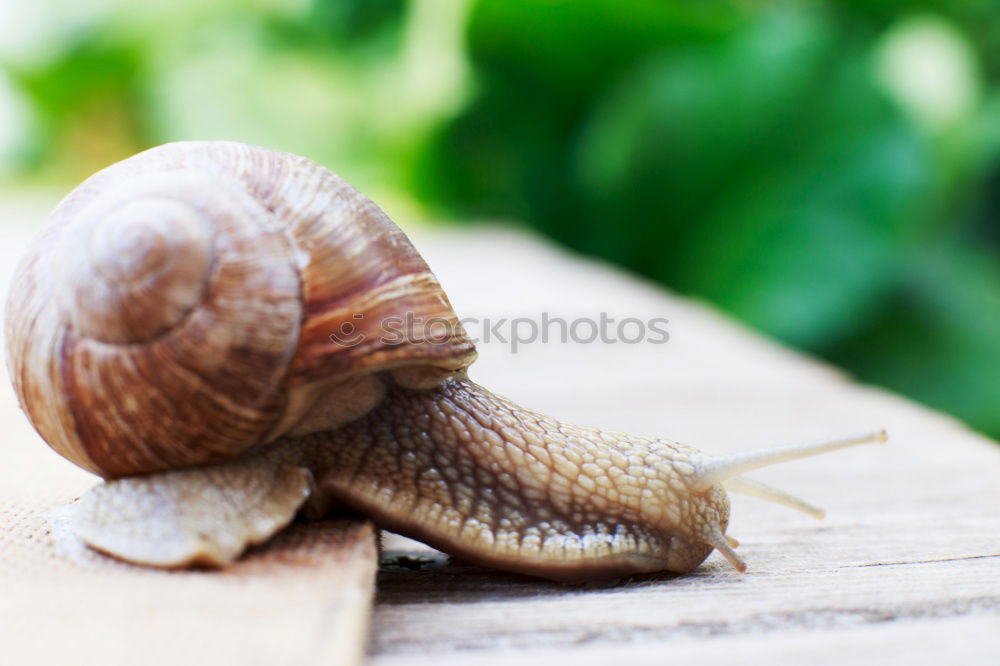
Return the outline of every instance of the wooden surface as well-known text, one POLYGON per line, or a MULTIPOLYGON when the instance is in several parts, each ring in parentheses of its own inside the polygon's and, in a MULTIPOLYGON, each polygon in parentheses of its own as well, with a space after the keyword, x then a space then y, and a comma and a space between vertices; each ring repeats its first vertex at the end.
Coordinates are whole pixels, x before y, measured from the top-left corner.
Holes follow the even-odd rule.
MULTIPOLYGON (((68 531, 66 506, 98 480, 49 451, 18 409, 6 374, 0 372, 0 557, 0 662, 3 666, 75 664, 193 666, 203 664, 278 665, 355 664, 363 662, 378 558, 374 530, 366 523, 342 520, 298 525, 224 571, 160 571, 122 563, 87 549, 68 531)), ((19 220, 39 221, 54 202, 44 199, 36 204, 24 204, 15 212, 0 205, 0 281, 4 294, 15 261, 33 224, 19 220)))
MULTIPOLYGON (((102 645, 111 662, 128 663, 128 646, 148 645, 132 663, 175 662, 204 643, 226 663, 346 662, 366 639, 371 664, 554 664, 656 663, 876 663, 895 658, 910 663, 1000 663, 1000 447, 944 416, 887 393, 854 384, 835 370, 776 346, 706 308, 592 263, 573 258, 520 233, 488 228, 470 231, 417 229, 412 236, 445 286, 460 317, 555 317, 666 317, 671 338, 667 344, 527 343, 513 353, 508 342, 482 342, 472 378, 524 405, 569 421, 686 441, 710 452, 729 452, 886 426, 892 438, 888 445, 863 447, 756 472, 753 476, 805 497, 829 511, 824 522, 749 498, 735 496, 730 533, 738 537, 750 570, 740 575, 715 554, 690 576, 642 576, 611 585, 569 587, 464 565, 397 537, 386 540, 369 635, 364 634, 372 556, 363 527, 306 526, 226 573, 150 574, 86 554, 59 532, 58 508, 93 481, 44 449, 15 408, 5 379, 0 390, 0 419, 7 442, 0 449, 0 511, 13 529, 0 536, 0 662, 68 663, 77 648, 52 636, 72 636, 87 656, 102 645), (191 598, 184 586, 209 596, 191 598), (313 543, 303 552, 294 540, 313 543)), ((5 275, 25 236, 24 227, 6 224, 0 254, 5 275)))
MULTIPOLYGON (((882 391, 854 384, 839 372, 765 341, 707 308, 513 233, 489 229, 416 238, 462 317, 596 317, 603 311, 614 317, 667 317, 671 340, 664 345, 532 344, 514 354, 502 343, 480 344, 480 360, 472 369, 473 379, 525 405, 569 421, 682 440, 711 452, 727 452, 886 427, 892 436, 889 445, 859 447, 750 474, 827 508, 828 517, 822 521, 750 498, 734 496, 731 530, 750 569, 740 575, 716 553, 690 576, 645 576, 609 586, 567 587, 441 561, 409 557, 381 570, 370 647, 374 664, 577 664, 748 663, 788 664, 881 663, 893 657, 908 663, 1000 663, 1000 447, 949 418, 882 391)), ((418 545, 390 541, 385 546, 396 553, 419 549, 418 545)))

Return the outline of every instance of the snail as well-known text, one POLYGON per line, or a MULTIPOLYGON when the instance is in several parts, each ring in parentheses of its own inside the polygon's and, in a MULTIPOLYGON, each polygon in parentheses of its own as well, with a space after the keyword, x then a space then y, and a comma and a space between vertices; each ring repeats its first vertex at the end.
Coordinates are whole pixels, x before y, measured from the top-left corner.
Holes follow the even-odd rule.
POLYGON ((414 538, 473 563, 561 581, 605 579, 655 571, 689 572, 716 549, 739 571, 746 570, 728 528, 730 491, 755 495, 819 516, 821 511, 792 496, 741 475, 756 468, 864 442, 886 440, 884 431, 821 443, 727 456, 709 456, 685 444, 569 425, 519 406, 470 381, 467 372, 477 353, 434 275, 400 229, 371 201, 325 168, 302 157, 232 142, 179 142, 150 149, 92 175, 59 204, 19 265, 8 298, 5 323, 8 364, 21 407, 51 449, 104 479, 77 502, 72 529, 88 546, 127 561, 156 567, 222 566, 285 527, 299 514, 322 516, 336 505, 360 512, 379 526, 414 538), (385 336, 385 321, 398 317, 397 335, 385 336))

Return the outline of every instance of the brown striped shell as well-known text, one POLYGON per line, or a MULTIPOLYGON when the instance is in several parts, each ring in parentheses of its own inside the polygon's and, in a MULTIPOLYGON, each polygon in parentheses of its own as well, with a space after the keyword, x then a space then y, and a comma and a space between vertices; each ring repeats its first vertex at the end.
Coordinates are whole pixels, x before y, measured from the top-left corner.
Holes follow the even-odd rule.
POLYGON ((116 164, 87 179, 60 203, 18 267, 6 308, 8 364, 22 408, 50 447, 80 466, 108 478, 210 463, 233 458, 284 433, 338 425, 369 410, 364 377, 389 368, 418 382, 428 368, 460 369, 472 362, 476 353, 433 274, 399 228, 374 203, 326 169, 301 157, 236 143, 188 142, 159 146, 116 164), (309 413, 320 397, 326 398, 321 416, 309 413), (420 323, 438 322, 431 336, 420 323), (388 336, 386 318, 396 318, 388 336))

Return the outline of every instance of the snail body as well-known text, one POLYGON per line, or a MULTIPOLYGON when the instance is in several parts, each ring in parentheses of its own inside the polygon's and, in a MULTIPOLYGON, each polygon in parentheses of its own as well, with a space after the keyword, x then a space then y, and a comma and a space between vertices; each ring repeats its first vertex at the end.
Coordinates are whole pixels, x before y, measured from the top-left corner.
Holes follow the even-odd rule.
POLYGON ((756 467, 885 437, 883 433, 737 456, 712 457, 684 444, 568 425, 520 407, 474 383, 466 375, 476 352, 436 278, 399 228, 373 203, 329 171, 303 158, 234 142, 185 142, 153 148, 91 176, 60 204, 18 268, 8 300, 6 319, 8 365, 21 406, 48 445, 72 462, 107 479, 82 498, 73 528, 89 545, 129 561, 156 566, 224 563, 286 526, 300 510, 320 515, 333 504, 351 506, 381 525, 478 563, 559 580, 597 579, 661 570, 690 572, 716 548, 740 571, 745 567, 728 536, 728 488, 819 513, 800 500, 739 475, 756 467), (440 322, 432 337, 414 325, 392 341, 379 333, 390 316, 406 322, 440 322), (348 345, 336 334, 349 330, 354 336, 348 345))

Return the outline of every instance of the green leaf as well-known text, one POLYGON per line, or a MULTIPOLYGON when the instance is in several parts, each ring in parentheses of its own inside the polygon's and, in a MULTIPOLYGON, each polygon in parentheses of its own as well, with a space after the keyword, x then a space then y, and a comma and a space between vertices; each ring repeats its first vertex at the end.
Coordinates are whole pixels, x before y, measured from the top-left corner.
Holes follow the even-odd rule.
POLYGON ((594 110, 579 143, 578 192, 600 216, 585 222, 572 241, 583 250, 609 255, 677 288, 713 300, 751 324, 795 344, 819 350, 852 331, 883 295, 912 239, 925 223, 919 212, 931 188, 930 158, 921 138, 885 100, 873 81, 866 58, 840 52, 824 15, 784 10, 766 15, 724 46, 650 57, 594 110), (616 233, 629 239, 626 244, 609 238, 616 233))
POLYGON ((988 249, 936 238, 915 255, 902 276, 897 291, 859 336, 831 351, 831 359, 853 369, 860 379, 884 385, 909 395, 931 406, 951 413, 986 433, 1000 433, 1000 383, 997 372, 1000 362, 1000 259, 988 249))

